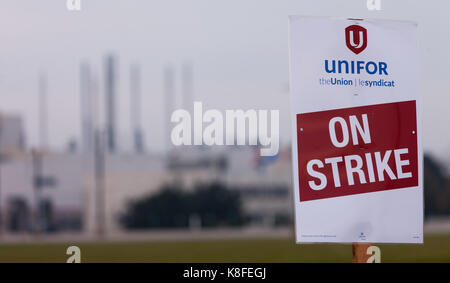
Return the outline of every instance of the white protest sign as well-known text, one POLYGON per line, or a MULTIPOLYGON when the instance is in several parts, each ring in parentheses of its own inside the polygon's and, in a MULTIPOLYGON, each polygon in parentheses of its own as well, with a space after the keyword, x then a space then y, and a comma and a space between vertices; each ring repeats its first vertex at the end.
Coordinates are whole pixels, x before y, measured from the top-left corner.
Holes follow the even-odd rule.
POLYGON ((423 191, 421 123, 419 92, 419 75, 416 24, 408 22, 350 19, 317 18, 291 16, 290 21, 290 72, 292 115, 292 145, 294 194, 297 242, 328 242, 423 243, 423 191))

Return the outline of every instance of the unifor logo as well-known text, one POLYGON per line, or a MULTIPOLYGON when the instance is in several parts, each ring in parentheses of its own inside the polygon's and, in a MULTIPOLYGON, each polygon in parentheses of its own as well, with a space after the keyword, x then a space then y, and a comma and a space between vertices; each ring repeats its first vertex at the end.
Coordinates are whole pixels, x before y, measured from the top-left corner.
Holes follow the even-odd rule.
POLYGON ((365 28, 358 25, 351 25, 346 28, 345 31, 346 44, 349 49, 356 54, 358 54, 362 52, 367 46, 367 31, 365 28))

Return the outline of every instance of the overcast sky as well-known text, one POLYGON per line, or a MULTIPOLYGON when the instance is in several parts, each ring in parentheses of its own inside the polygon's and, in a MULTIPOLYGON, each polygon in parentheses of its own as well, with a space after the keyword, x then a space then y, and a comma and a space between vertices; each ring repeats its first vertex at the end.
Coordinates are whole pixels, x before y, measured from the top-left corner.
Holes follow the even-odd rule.
POLYGON ((158 151, 164 149, 162 71, 167 64, 171 64, 177 71, 177 91, 179 95, 180 70, 182 63, 188 61, 194 64, 195 98, 203 102, 205 108, 232 109, 280 109, 280 127, 282 144, 290 141, 288 78, 288 15, 328 16, 412 20, 419 23, 421 78, 424 118, 424 148, 450 162, 450 70, 450 38, 449 1, 382 0, 382 11, 367 11, 366 0, 308 0, 160 0, 82 0, 82 12, 70 12, 66 10, 66 0, 0 0, 0 111, 21 114, 25 120, 27 144, 36 144, 38 135, 37 88, 39 70, 43 71, 48 75, 49 101, 49 138, 51 146, 63 148, 71 137, 80 137, 79 82, 79 65, 82 60, 89 60, 98 79, 103 78, 102 67, 104 55, 111 51, 118 55, 120 68, 119 81, 119 140, 122 150, 128 150, 131 143, 128 70, 131 63, 140 63, 142 70, 143 122, 147 147, 158 151))

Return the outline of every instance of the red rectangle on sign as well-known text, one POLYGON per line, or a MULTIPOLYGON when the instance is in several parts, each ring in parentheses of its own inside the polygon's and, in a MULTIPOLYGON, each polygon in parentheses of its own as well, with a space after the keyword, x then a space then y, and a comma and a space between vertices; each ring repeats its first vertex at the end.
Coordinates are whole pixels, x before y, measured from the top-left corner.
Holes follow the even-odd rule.
POLYGON ((373 192, 418 186, 416 101, 411 101, 401 102, 340 109, 301 114, 297 114, 297 137, 300 201, 306 201, 373 192))

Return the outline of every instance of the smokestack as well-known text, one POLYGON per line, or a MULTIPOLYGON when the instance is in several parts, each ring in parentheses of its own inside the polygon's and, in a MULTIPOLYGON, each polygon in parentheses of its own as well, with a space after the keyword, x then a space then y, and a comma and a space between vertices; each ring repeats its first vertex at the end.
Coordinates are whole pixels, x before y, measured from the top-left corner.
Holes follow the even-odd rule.
POLYGON ((106 142, 107 148, 110 153, 114 153, 117 149, 116 138, 116 109, 115 105, 116 93, 116 71, 115 73, 116 65, 116 61, 114 55, 108 55, 105 60, 105 71, 106 75, 105 79, 106 109, 106 142))
POLYGON ((136 65, 132 65, 130 69, 130 90, 131 122, 131 128, 133 131, 134 149, 135 153, 140 154, 144 152, 143 137, 141 127, 141 98, 140 75, 140 68, 136 65))
POLYGON ((93 148, 95 147, 95 132, 99 130, 103 130, 104 129, 100 126, 101 120, 101 116, 100 118, 101 112, 100 106, 101 104, 100 97, 99 82, 98 84, 99 79, 97 77, 94 73, 90 73, 90 78, 89 82, 91 98, 90 100, 91 104, 91 108, 92 112, 91 117, 92 132, 93 148))
POLYGON ((47 150, 48 142, 48 120, 47 97, 47 79, 46 74, 42 72, 39 76, 39 129, 40 143, 40 147, 41 151, 47 150))
POLYGON ((172 67, 169 66, 164 69, 164 89, 166 117, 165 124, 164 126, 166 130, 166 141, 167 149, 170 150, 171 146, 171 140, 170 136, 171 126, 171 122, 170 118, 174 109, 175 98, 174 87, 174 72, 172 67))
POLYGON ((191 63, 189 62, 183 64, 182 69, 182 104, 184 108, 185 109, 191 113, 192 113, 193 104, 194 100, 193 93, 193 68, 191 63))
POLYGON ((91 77, 90 68, 88 63, 85 62, 80 65, 80 99, 81 121, 81 137, 82 147, 83 151, 88 152, 92 152, 93 148, 93 107, 92 84, 91 77))

